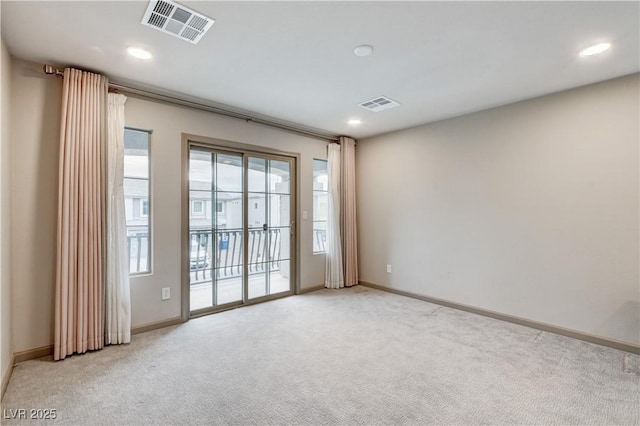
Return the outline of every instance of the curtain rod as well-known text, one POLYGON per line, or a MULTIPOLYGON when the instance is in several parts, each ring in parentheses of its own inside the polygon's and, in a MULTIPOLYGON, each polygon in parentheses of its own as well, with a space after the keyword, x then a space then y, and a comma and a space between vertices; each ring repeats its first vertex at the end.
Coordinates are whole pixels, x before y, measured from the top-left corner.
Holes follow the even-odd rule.
MULTIPOLYGON (((315 132, 305 129, 237 112, 230 110, 173 96, 162 94, 117 83, 109 82, 109 89, 148 99, 152 99, 161 101, 176 105, 184 106, 217 114, 275 128, 289 132, 330 142, 335 142, 339 141, 339 137, 315 132)), ((63 77, 65 75, 61 70, 50 65, 43 65, 44 74, 63 77)))

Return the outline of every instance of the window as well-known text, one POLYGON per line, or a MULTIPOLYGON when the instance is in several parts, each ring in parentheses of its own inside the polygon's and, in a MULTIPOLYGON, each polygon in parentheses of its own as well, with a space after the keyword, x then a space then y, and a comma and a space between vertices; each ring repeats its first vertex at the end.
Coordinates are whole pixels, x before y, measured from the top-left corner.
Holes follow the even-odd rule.
POLYGON ((224 213, 224 206, 223 202, 219 201, 216 204, 216 212, 219 213, 224 213))
POLYGON ((138 274, 149 273, 151 269, 150 220, 151 213, 149 196, 150 192, 149 155, 149 132, 125 128, 124 137, 124 190, 127 236, 127 246, 130 264, 130 274, 138 274))
POLYGON ((144 218, 148 217, 148 210, 149 206, 148 199, 140 199, 140 217, 144 218))
POLYGON ((327 160, 322 160, 314 159, 313 176, 313 253, 325 253, 326 234, 328 214, 328 183, 327 160))
POLYGON ((204 201, 200 200, 193 200, 192 203, 192 215, 197 216, 202 216, 205 214, 204 205, 204 201))

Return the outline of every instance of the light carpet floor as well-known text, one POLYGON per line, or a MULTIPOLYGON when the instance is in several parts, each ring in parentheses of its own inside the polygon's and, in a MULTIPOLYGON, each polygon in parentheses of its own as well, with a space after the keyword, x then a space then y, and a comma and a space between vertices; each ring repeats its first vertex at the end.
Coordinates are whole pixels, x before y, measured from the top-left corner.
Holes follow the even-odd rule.
MULTIPOLYGON (((497 424, 638 424, 640 420, 640 360, 636 355, 360 286, 342 290, 323 290, 204 317, 179 325, 134 336, 132 343, 55 362, 45 358, 22 363, 16 367, 2 405, 5 418, 9 409, 28 408, 56 409, 57 419, 41 423, 92 424, 497 424)), ((3 424, 29 423, 4 418, 3 424)))

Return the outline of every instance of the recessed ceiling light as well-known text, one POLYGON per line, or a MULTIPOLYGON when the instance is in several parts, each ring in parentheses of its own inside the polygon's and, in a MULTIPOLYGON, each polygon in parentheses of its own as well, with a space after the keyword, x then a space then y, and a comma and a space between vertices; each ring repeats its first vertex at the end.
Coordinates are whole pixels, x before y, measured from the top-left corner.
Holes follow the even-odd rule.
POLYGON ((354 50, 355 55, 360 57, 369 56, 373 51, 374 50, 372 46, 368 45, 359 45, 361 46, 357 46, 354 50))
POLYGON ((605 42, 603 43, 599 43, 586 48, 581 51, 580 52, 580 56, 583 57, 596 55, 604 52, 610 48, 611 47, 611 43, 605 42))
POLYGON ((352 119, 348 121, 348 124, 352 126, 356 126, 361 124, 361 120, 357 119, 352 119))
POLYGON ((148 60, 152 58, 152 54, 149 52, 143 49, 134 47, 129 47, 127 50, 128 54, 132 56, 139 59, 148 60))

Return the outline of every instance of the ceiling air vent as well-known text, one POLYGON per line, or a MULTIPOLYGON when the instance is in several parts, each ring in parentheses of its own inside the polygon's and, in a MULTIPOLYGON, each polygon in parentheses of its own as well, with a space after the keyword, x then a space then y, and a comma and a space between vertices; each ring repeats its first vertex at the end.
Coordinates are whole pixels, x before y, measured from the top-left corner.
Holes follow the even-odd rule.
POLYGON ((400 105, 399 103, 388 98, 383 96, 381 96, 371 100, 360 103, 359 106, 371 111, 375 112, 379 112, 391 108, 396 107, 400 105))
POLYGON ((180 38, 193 44, 197 44, 206 32, 208 31, 215 21, 210 18, 172 1, 168 0, 151 0, 149 4, 142 20, 142 24, 151 27, 180 38))

